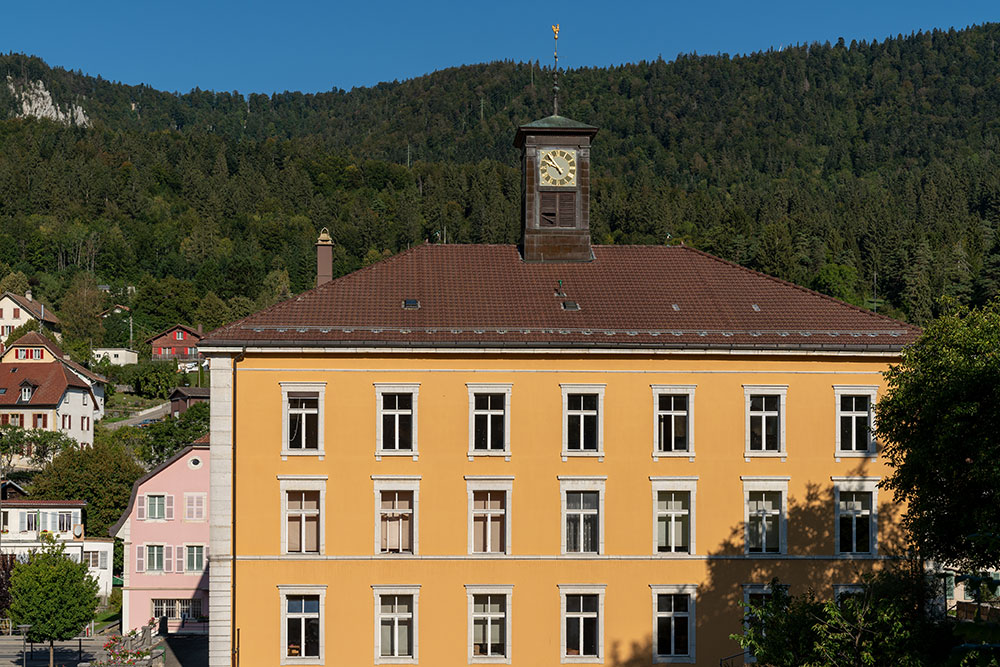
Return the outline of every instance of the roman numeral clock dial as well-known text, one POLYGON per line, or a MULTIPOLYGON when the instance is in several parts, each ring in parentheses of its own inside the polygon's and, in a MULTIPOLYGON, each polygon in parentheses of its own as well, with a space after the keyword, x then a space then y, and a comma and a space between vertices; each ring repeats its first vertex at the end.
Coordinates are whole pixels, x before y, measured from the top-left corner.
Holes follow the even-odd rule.
POLYGON ((540 183, 545 186, 560 187, 570 187, 576 185, 576 152, 572 150, 556 149, 540 150, 539 169, 540 183))

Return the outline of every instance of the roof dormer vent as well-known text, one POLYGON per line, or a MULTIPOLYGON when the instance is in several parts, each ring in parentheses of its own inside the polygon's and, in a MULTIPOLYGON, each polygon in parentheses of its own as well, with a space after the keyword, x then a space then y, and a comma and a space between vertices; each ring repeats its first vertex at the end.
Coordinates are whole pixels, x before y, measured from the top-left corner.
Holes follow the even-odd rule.
POLYGON ((405 310, 417 310, 421 307, 419 299, 404 299, 402 303, 402 308, 405 310))
POLYGON ((573 301, 562 301, 562 309, 568 311, 577 311, 582 310, 580 306, 577 302, 573 301))

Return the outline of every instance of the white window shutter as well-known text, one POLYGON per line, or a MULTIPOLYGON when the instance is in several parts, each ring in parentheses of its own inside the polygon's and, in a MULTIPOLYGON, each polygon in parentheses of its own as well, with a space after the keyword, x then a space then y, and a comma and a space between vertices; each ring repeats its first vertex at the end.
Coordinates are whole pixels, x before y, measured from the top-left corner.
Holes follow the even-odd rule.
POLYGON ((145 568, 145 545, 136 545, 136 572, 144 572, 145 568))
POLYGON ((137 499, 137 520, 145 520, 145 495, 139 495, 137 499))
POLYGON ((108 569, 108 551, 101 551, 99 554, 99 569, 108 569))
POLYGON ((171 572, 173 567, 173 547, 167 544, 164 548, 164 572, 171 572))
POLYGON ((205 520, 205 496, 200 495, 195 497, 195 520, 205 520))
POLYGON ((43 531, 49 529, 48 522, 49 512, 39 511, 39 529, 43 531))
POLYGON ((18 512, 19 516, 19 531, 24 532, 27 530, 26 513, 22 511, 18 512))
POLYGON ((78 510, 73 510, 72 521, 73 524, 82 524, 82 510, 76 509, 78 510))
POLYGON ((185 567, 184 558, 184 546, 179 545, 175 548, 176 562, 176 572, 180 573, 184 571, 185 567))
POLYGON ((174 520, 174 495, 165 495, 165 520, 174 520))

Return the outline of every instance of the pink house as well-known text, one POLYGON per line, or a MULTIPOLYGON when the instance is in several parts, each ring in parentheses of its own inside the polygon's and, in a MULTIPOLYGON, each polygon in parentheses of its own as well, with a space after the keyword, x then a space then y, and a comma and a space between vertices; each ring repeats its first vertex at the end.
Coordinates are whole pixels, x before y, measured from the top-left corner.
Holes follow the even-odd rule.
POLYGON ((117 523, 108 530, 110 534, 124 541, 122 632, 140 627, 154 617, 171 633, 206 633, 208 610, 208 560, 209 530, 208 514, 209 466, 209 446, 199 443, 187 447, 134 483, 128 507, 117 523))

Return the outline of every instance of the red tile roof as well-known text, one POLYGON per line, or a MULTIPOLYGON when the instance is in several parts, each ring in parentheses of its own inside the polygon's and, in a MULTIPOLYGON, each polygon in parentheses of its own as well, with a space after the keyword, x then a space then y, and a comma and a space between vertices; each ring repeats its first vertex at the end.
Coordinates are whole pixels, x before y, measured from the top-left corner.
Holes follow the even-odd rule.
POLYGON ((8 344, 5 352, 18 347, 43 347, 49 350, 55 359, 68 366, 77 373, 82 375, 95 382, 107 384, 109 380, 101 375, 93 372, 68 358, 62 350, 51 340, 37 332, 32 331, 27 333, 15 341, 8 344))
POLYGON ((19 407, 32 408, 57 406, 61 400, 68 387, 76 387, 89 391, 89 385, 60 363, 18 363, 0 363, 0 407, 19 407), (27 381, 34 389, 28 402, 21 402, 21 387, 27 381))
POLYGON ((579 263, 524 263, 513 245, 434 245, 424 244, 328 283, 214 331, 201 341, 200 347, 273 346, 511 347, 844 349, 896 351, 916 338, 920 329, 778 279, 739 266, 685 246, 593 246, 594 261, 579 263), (417 300, 420 308, 404 309, 404 300, 417 300), (565 302, 579 304, 579 310, 566 310, 565 302))
POLYGON ((26 297, 9 292, 4 292, 3 296, 9 297, 23 309, 27 311, 36 319, 53 324, 60 324, 60 320, 49 307, 34 299, 29 301, 26 297))
POLYGON ((167 336, 176 330, 181 329, 189 333, 193 337, 196 342, 204 336, 197 329, 184 325, 177 324, 146 339, 145 342, 150 343, 161 337, 167 336))

